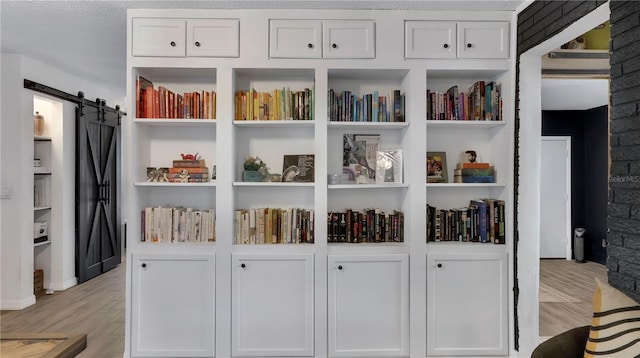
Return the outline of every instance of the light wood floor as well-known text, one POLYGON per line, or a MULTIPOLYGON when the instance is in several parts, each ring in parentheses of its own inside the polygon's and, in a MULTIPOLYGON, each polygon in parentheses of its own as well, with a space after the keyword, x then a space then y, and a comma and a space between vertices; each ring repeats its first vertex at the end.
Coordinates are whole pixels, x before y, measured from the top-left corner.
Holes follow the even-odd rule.
POLYGON ((546 259, 540 261, 540 300, 539 307, 540 311, 539 332, 540 337, 546 337, 553 336, 575 327, 589 325, 592 317, 592 298, 595 287, 595 277, 607 283, 607 271, 606 266, 592 262, 580 263, 562 259, 546 259))
MULTIPOLYGON (((124 262, 112 270, 81 285, 59 292, 39 298, 36 304, 20 311, 2 311, 0 318, 0 332, 5 333, 42 333, 87 333, 87 348, 77 357, 96 358, 121 358, 124 350, 125 268, 124 262)), ((572 328, 590 324, 592 310, 591 301, 595 285, 594 277, 607 281, 605 266, 591 262, 581 264, 571 261, 559 260, 541 260, 540 267, 540 337, 552 336, 572 328)))
POLYGON ((87 348, 76 357, 91 358, 122 358, 124 350, 125 294, 125 264, 123 263, 110 271, 84 283, 54 294, 38 297, 36 304, 19 311, 2 311, 0 317, 0 333, 87 333, 87 348))

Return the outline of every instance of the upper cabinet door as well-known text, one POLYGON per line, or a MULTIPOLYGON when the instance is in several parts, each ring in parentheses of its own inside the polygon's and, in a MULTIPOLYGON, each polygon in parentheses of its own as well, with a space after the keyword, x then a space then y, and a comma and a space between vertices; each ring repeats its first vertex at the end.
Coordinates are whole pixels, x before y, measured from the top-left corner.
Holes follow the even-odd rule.
POLYGON ((405 58, 456 58, 456 22, 434 21, 405 21, 405 58))
POLYGON ((187 56, 214 57, 239 57, 239 19, 193 19, 187 21, 187 26, 186 45, 187 56))
POLYGON ((322 34, 321 21, 311 20, 270 20, 270 35, 269 42, 271 58, 322 58, 321 38, 322 34))
POLYGON ((179 19, 145 18, 133 18, 133 25, 132 52, 133 56, 176 57, 185 57, 185 20, 179 19))
POLYGON ((334 21, 323 21, 323 58, 375 58, 375 23, 372 21, 343 21, 338 20, 334 21))
POLYGON ((458 25, 458 58, 482 58, 505 59, 509 57, 509 22, 460 22, 458 25))

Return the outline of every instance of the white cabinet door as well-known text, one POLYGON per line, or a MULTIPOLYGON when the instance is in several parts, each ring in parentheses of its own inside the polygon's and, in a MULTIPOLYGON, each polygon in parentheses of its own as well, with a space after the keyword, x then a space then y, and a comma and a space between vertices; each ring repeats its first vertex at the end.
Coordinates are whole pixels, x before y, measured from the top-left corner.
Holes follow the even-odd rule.
POLYGON ((322 58, 321 40, 322 34, 322 25, 320 21, 314 20, 270 20, 270 35, 269 42, 271 58, 322 58))
POLYGON ((339 21, 323 21, 323 58, 375 58, 375 26, 373 21, 339 21))
POLYGON ((389 254, 372 256, 355 256, 329 255, 328 260, 328 333, 329 353, 330 357, 343 356, 372 357, 377 356, 391 356, 395 357, 408 356, 409 344, 409 323, 408 309, 409 301, 408 278, 408 254, 389 254))
POLYGON ((186 48, 187 56, 198 57, 239 57, 239 19, 191 19, 187 21, 187 31, 186 48))
POLYGON ((405 21, 405 58, 456 58, 456 22, 434 21, 405 21))
POLYGON ((214 357, 215 335, 215 254, 186 254, 182 255, 154 254, 132 254, 132 300, 131 337, 132 357, 214 357))
POLYGON ((172 57, 185 57, 185 20, 179 19, 145 18, 134 18, 133 23, 132 52, 133 56, 172 57))
POLYGON ((307 254, 273 255, 263 254, 259 255, 235 254, 232 260, 232 356, 273 356, 277 357, 290 356, 314 356, 314 294, 313 255, 307 254))
POLYGON ((458 58, 472 58, 476 59, 483 58, 505 59, 509 57, 509 22, 458 22, 458 58))
POLYGON ((432 254, 427 256, 427 351, 429 356, 491 356, 508 354, 508 304, 507 253, 459 254, 432 254))

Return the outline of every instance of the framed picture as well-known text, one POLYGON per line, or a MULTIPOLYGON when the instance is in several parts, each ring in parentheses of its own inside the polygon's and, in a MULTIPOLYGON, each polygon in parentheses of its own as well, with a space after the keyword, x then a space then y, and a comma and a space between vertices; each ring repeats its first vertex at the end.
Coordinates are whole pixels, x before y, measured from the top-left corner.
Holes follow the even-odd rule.
POLYGON ((448 181, 447 171, 446 154, 445 152, 427 152, 426 161, 427 183, 447 183, 448 181))
POLYGON ((376 162, 376 183, 403 183, 403 172, 402 149, 396 149, 394 150, 381 150, 377 151, 376 162))

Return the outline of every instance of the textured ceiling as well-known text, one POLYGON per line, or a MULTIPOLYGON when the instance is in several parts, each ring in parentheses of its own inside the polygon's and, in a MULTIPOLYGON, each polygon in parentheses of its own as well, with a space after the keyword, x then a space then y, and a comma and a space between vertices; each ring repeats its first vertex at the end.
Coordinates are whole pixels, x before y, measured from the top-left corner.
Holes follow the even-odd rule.
POLYGON ((531 0, 479 0, 471 1, 449 0, 445 1, 425 0, 392 1, 328 0, 303 0, 257 1, 231 0, 202 1, 23 1, 0 0, 0 44, 2 53, 20 53, 71 73, 87 78, 95 80, 124 92, 125 88, 126 48, 126 8, 205 8, 228 9, 387 9, 410 10, 462 10, 473 11, 496 10, 514 11, 531 0))

